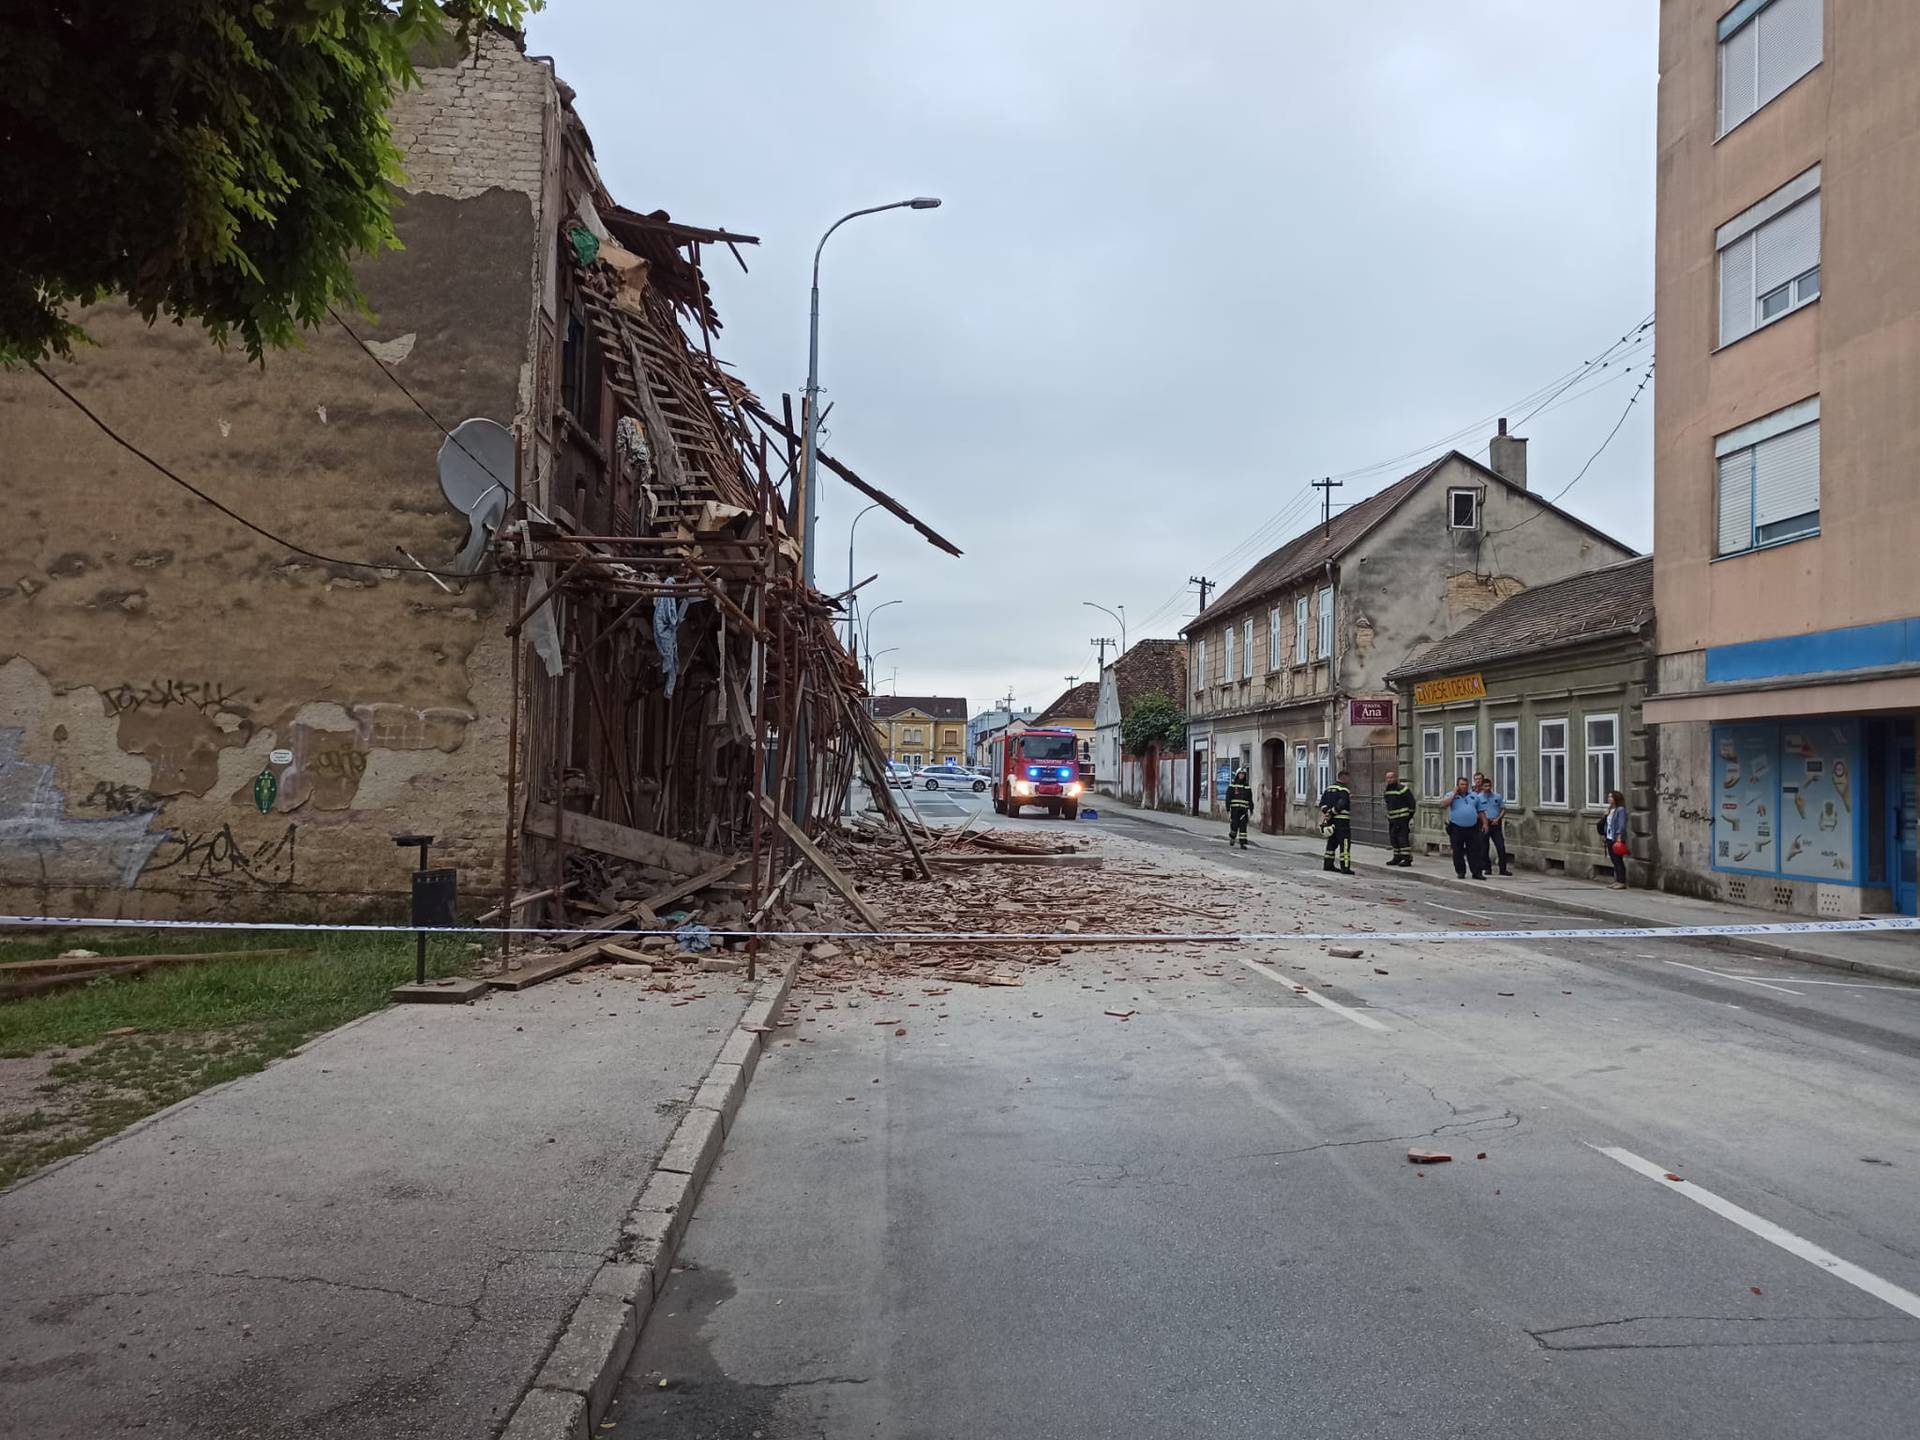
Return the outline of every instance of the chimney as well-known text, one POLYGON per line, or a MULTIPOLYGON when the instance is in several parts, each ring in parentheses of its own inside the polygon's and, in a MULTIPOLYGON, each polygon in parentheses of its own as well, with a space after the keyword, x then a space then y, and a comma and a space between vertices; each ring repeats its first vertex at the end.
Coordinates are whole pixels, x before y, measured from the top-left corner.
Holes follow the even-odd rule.
POLYGON ((1490 469, 1522 490, 1527 489, 1527 439, 1509 435, 1507 419, 1499 418, 1497 435, 1490 441, 1489 458, 1490 469))

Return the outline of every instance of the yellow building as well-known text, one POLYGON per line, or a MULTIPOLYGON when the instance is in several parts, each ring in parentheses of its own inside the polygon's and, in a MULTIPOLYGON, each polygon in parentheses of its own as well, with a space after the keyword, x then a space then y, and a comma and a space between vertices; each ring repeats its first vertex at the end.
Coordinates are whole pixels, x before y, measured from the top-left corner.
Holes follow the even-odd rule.
POLYGON ((1093 743, 1099 686, 1097 682, 1084 682, 1071 687, 1028 723, 1031 728, 1068 728, 1076 734, 1082 767, 1092 767, 1094 763, 1093 743))
POLYGON ((964 698, 926 696, 875 696, 869 703, 877 734, 887 760, 913 766, 941 763, 966 763, 967 712, 964 698))

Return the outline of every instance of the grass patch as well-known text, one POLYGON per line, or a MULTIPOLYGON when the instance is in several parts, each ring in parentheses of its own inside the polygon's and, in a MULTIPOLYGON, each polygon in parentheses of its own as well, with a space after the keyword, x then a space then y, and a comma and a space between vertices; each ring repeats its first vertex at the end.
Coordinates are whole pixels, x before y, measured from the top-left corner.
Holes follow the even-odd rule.
MULTIPOLYGON (((0 1059, 58 1055, 29 1107, 0 1114, 0 1187, 209 1086, 256 1071, 314 1036, 386 1005, 390 987, 413 977, 411 940, 397 936, 295 934, 284 943, 313 948, 309 954, 159 967, 140 976, 103 978, 78 988, 0 1004, 0 1059)), ((474 958, 463 941, 446 940, 429 944, 428 971, 433 978, 467 972, 474 958)), ((73 936, 62 942, 0 947, 0 959, 28 959, 73 947, 73 936)), ((160 953, 150 939, 143 944, 87 944, 103 954, 160 953)), ((180 944, 176 951, 257 948, 266 943, 253 934, 245 945, 217 946, 196 940, 180 944)))

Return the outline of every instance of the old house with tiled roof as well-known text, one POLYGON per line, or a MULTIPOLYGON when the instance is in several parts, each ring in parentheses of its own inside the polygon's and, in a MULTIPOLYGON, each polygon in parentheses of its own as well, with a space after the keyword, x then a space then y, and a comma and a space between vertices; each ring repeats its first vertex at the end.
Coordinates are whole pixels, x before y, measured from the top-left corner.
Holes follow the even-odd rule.
POLYGON ((1178 639, 1149 639, 1138 642, 1102 671, 1094 711, 1094 751, 1097 785, 1106 792, 1150 804, 1160 803, 1162 773, 1176 768, 1166 775, 1171 796, 1185 795, 1185 751, 1168 758, 1129 755, 1121 740, 1120 723, 1144 697, 1161 694, 1178 707, 1186 688, 1188 646, 1178 639))
POLYGON ((1506 434, 1505 421, 1489 446, 1490 465, 1453 450, 1301 534, 1255 564, 1184 630, 1191 656, 1188 692, 1191 805, 1195 813, 1222 813, 1225 778, 1242 765, 1251 772, 1260 827, 1269 832, 1317 826, 1317 798, 1341 767, 1353 771, 1355 839, 1385 838, 1385 821, 1378 797, 1385 772, 1396 764, 1395 694, 1387 676, 1417 652, 1462 630, 1495 605, 1523 590, 1632 557, 1632 549, 1530 491, 1525 440, 1506 434))
MULTIPOLYGON (((1517 864, 1587 878, 1611 874, 1595 822, 1605 813, 1607 792, 1621 790, 1631 810, 1629 878, 1645 884, 1657 867, 1654 734, 1642 719, 1642 702, 1653 687, 1657 665, 1652 557, 1644 556, 1539 586, 1509 598, 1451 636, 1435 642, 1389 675, 1400 699, 1402 768, 1421 801, 1415 824, 1415 843, 1433 854, 1447 850, 1443 799, 1459 776, 1485 771, 1506 803, 1505 838, 1517 864)), ((1774 845, 1771 825, 1743 838, 1749 847, 1774 845)))
POLYGON ((1036 716, 1031 723, 1034 727, 1059 727, 1074 731, 1080 752, 1082 766, 1094 764, 1093 743, 1096 704, 1099 688, 1098 681, 1086 681, 1072 685, 1036 716))

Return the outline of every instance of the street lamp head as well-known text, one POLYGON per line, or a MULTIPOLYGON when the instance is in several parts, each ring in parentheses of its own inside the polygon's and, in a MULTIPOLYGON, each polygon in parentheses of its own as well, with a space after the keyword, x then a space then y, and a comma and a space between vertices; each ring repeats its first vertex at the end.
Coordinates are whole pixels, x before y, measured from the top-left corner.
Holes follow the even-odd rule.
POLYGON ((942 203, 939 198, 922 196, 913 198, 907 202, 908 207, 918 210, 926 210, 940 207, 942 203))

